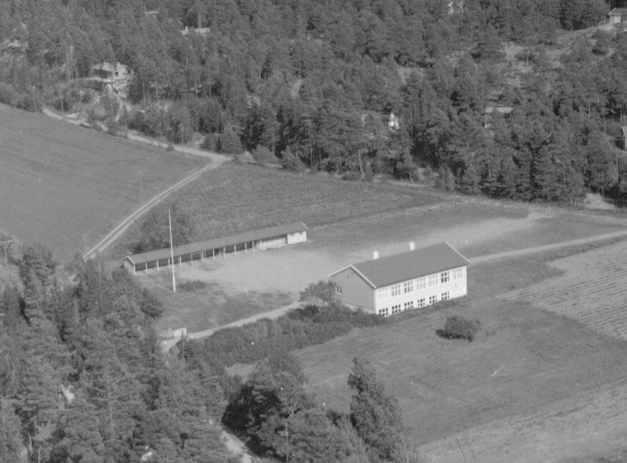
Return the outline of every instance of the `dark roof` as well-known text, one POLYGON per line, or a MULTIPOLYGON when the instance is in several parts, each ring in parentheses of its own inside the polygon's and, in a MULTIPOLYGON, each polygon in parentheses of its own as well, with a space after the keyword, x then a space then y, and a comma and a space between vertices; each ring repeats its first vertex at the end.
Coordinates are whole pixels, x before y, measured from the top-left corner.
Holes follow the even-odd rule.
MULTIPOLYGON (((196 242, 174 247, 174 255, 178 256, 207 249, 211 249, 220 248, 244 242, 276 237, 291 233, 299 232, 307 230, 307 226, 301 222, 294 223, 253 230, 224 237, 201 242, 196 242)), ((125 257, 135 264, 148 262, 160 259, 164 259, 170 257, 170 248, 165 248, 125 257)))
POLYGON ((374 259, 354 264, 350 267, 363 277, 370 285, 376 288, 381 287, 446 270, 468 265, 470 261, 447 243, 441 243, 408 252, 374 259))
POLYGON ((615 8, 610 11, 609 13, 610 15, 614 15, 627 16, 627 7, 618 7, 620 8, 615 8))

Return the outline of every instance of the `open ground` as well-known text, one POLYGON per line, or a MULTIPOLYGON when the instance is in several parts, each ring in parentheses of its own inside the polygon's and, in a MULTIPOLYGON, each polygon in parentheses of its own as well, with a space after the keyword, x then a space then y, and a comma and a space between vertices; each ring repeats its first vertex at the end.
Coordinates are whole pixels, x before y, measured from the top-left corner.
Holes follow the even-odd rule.
POLYGON ((206 160, 193 156, 174 153, 125 141, 96 131, 73 126, 38 114, 29 113, 0 105, 0 228, 26 242, 38 241, 53 249, 58 259, 65 260, 92 245, 124 217, 154 195, 206 164, 206 160))
MULTIPOLYGON (((298 352, 313 391, 325 406, 346 411, 349 398, 345 383, 353 356, 362 355, 373 361, 389 392, 399 399, 409 433, 429 461, 457 462, 470 461, 559 461, 564 458, 611 451, 620 447, 619 432, 627 431, 627 408, 612 407, 612 398, 627 395, 627 344, 618 333, 602 329, 606 318, 615 323, 624 304, 621 281, 627 271, 626 244, 616 236, 611 244, 596 243, 594 248, 548 250, 542 246, 624 232, 626 221, 618 215, 499 203, 430 194, 399 209, 394 200, 378 209, 365 208, 342 218, 342 205, 324 212, 328 217, 315 219, 317 212, 295 194, 276 213, 287 219, 314 217, 308 244, 256 253, 250 253, 176 267, 180 291, 174 296, 168 291, 169 273, 165 271, 139 276, 165 300, 167 312, 161 323, 161 328, 186 326, 192 332, 220 325, 293 302, 308 283, 322 279, 342 265, 369 257, 375 248, 384 254, 404 250, 411 239, 422 246, 445 239, 479 263, 470 269, 470 298, 446 309, 436 308, 371 329, 355 330, 339 339, 298 352), (482 321, 482 331, 474 343, 442 340, 434 334, 448 315, 461 313, 482 321), (610 307, 594 320, 595 293, 605 289, 614 295, 606 301, 610 307), (541 247, 539 252, 502 259, 482 256, 541 247), (572 288, 578 289, 576 307, 566 301, 572 288), (592 432, 595 425, 606 431, 603 435, 592 432), (539 436, 543 443, 534 448, 534 436, 539 436)), ((264 205, 264 193, 246 190, 239 197, 241 214, 223 229, 252 225, 255 220, 254 204, 264 205)), ((228 166, 232 175, 242 172, 239 166, 228 166)), ((250 176, 257 168, 245 167, 250 176)), ((221 186, 223 195, 231 187, 221 186)))
MULTIPOLYGON (((424 445, 421 450, 427 461, 440 462, 560 461, 564 458, 612 451, 624 445, 624 434, 627 430, 627 407, 620 403, 627 394, 626 354, 627 343, 618 337, 609 336, 604 322, 609 316, 602 310, 593 322, 582 325, 580 312, 550 311, 533 304, 548 296, 551 287, 565 299, 572 282, 570 272, 582 274, 582 267, 564 265, 567 261, 589 262, 593 268, 620 267, 616 273, 607 272, 597 281, 597 270, 590 275, 587 291, 594 295, 595 286, 603 287, 611 281, 618 287, 623 282, 627 261, 623 258, 627 244, 622 242, 557 259, 547 254, 515 260, 503 260, 474 266, 470 272, 470 298, 452 307, 427 311, 418 316, 373 329, 355 330, 344 337, 299 351, 311 389, 326 406, 346 411, 350 395, 345 384, 352 357, 364 356, 373 362, 389 393, 398 398, 413 442, 424 445), (450 314, 461 314, 482 321, 482 334, 472 343, 443 340, 434 333, 450 314), (514 294, 535 294, 532 288, 539 285, 546 290, 533 298, 516 298, 514 294), (616 256, 606 264, 607 256, 616 256)), ((604 304, 613 306, 612 322, 625 303, 625 297, 603 300, 604 304)), ((583 296, 578 291, 572 295, 577 302, 583 296)), ((591 295, 587 301, 594 308, 595 298, 591 295)))
MULTIPOLYGON (((367 214, 363 213, 332 223, 311 226, 308 244, 262 252, 245 254, 178 266, 176 272, 179 282, 191 283, 189 289, 173 295, 170 290, 170 275, 167 270, 141 275, 143 283, 154 290, 165 302, 166 313, 159 323, 161 328, 187 327, 190 332, 210 329, 292 303, 298 298, 298 293, 310 283, 326 278, 333 271, 352 262, 370 258, 372 251, 378 249, 382 255, 406 250, 408 242, 413 240, 420 246, 444 240, 449 242, 471 257, 590 237, 625 230, 625 220, 614 216, 514 204, 507 205, 464 198, 434 198, 430 196, 417 196, 424 204, 398 209, 389 205, 388 210, 367 214)), ((282 210, 282 214, 302 214, 302 203, 291 198, 295 205, 282 210)), ((253 194, 240 196, 241 203, 255 202, 265 204, 253 194)), ((238 166, 229 166, 230 172, 238 173, 238 166)), ((217 174, 226 168, 222 167, 210 173, 217 174)))

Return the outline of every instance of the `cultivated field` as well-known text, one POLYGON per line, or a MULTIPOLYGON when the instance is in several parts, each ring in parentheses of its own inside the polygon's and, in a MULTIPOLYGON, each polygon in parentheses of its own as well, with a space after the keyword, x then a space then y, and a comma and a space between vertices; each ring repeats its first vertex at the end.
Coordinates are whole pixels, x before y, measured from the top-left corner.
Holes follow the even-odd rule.
POLYGON ((38 241, 48 245, 59 259, 64 260, 94 243, 126 215, 146 200, 202 165, 204 161, 197 158, 145 147, 90 130, 52 120, 42 115, 29 113, 0 105, 0 228, 15 235, 23 241, 38 241))
MULTIPOLYGON (((231 233, 298 221, 302 221, 311 226, 336 222, 343 219, 385 211, 437 203, 438 198, 428 193, 417 190, 388 185, 345 181, 322 175, 301 175, 259 166, 230 163, 208 172, 197 181, 171 196, 170 201, 177 201, 192 218, 197 240, 203 240, 227 235, 231 233)), ((139 231, 135 226, 116 248, 116 256, 123 256, 137 239, 139 231)))
POLYGON ((560 277, 538 283, 523 289, 510 292, 503 296, 510 300, 526 301, 544 309, 574 319, 603 334, 627 340, 627 243, 623 242, 589 252, 568 257, 551 262, 551 266, 564 272, 560 277))

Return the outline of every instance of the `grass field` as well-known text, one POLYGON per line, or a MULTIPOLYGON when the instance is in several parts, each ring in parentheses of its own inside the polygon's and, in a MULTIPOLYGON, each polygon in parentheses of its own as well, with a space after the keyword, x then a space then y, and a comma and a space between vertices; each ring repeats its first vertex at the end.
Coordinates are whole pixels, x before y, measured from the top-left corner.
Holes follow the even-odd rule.
MULTIPOLYGON (((345 181, 321 175, 301 175, 259 166, 230 163, 215 170, 206 173, 199 180, 175 193, 169 200, 179 202, 184 210, 188 211, 193 220, 196 239, 201 240, 224 236, 236 232, 302 220, 309 226, 335 222, 342 219, 384 211, 434 203, 438 201, 436 197, 422 191, 388 185, 345 181)), ((139 231, 135 226, 116 248, 116 256, 126 254, 130 244, 137 240, 139 231)))
MULTIPOLYGON (((547 265, 553 257, 545 255, 530 258, 479 265, 470 270, 470 298, 454 307, 426 312, 419 316, 374 329, 355 330, 348 335, 325 344, 301 350, 298 355, 304 366, 311 388, 327 406, 347 410, 349 398, 346 381, 352 358, 359 355, 372 361, 390 393, 399 399, 408 430, 416 443, 422 444, 474 427, 488 424, 495 420, 509 421, 512 417, 540 413, 544 407, 585 391, 596 390, 599 386, 626 378, 627 343, 600 334, 573 319, 545 310, 523 299, 492 297, 507 292, 524 291, 539 284, 548 288, 568 275, 564 266, 547 265), (482 321, 482 331, 474 343, 443 340, 436 336, 435 329, 442 327, 447 315, 461 313, 482 321)), ((601 248, 563 259, 603 260, 612 249, 601 248)))
POLYGON ((42 115, 24 112, 0 104, 0 228, 16 236, 23 241, 39 241, 53 249, 58 259, 64 260, 93 243, 141 203, 203 164, 201 159, 144 147, 104 134, 52 120, 42 115))

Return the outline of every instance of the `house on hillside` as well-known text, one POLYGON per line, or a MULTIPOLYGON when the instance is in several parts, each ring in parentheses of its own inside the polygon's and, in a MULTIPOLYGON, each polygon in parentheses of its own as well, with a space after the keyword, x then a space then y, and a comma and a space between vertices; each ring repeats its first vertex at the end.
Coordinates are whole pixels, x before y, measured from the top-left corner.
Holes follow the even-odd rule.
POLYGON ((115 63, 103 62, 92 66, 90 70, 90 75, 89 80, 100 84, 103 88, 108 86, 122 97, 126 97, 128 94, 128 88, 130 84, 132 75, 127 65, 117 62, 115 63))
POLYGON ((484 110, 484 118, 483 125, 485 129, 491 129, 492 125, 493 116, 498 115, 505 118, 509 116, 513 111, 513 107, 503 105, 496 104, 492 105, 488 105, 484 110))
POLYGON ((609 23, 615 25, 623 25, 627 24, 627 6, 614 8, 608 13, 609 23))
POLYGON ((175 247, 172 251, 173 259, 171 257, 171 250, 166 248, 128 256, 124 258, 123 265, 129 272, 133 273, 151 271, 170 266, 173 260, 174 265, 240 253, 256 250, 264 250, 282 247, 288 245, 306 242, 308 228, 304 223, 300 222, 260 229, 207 241, 191 243, 175 247))
POLYGON ((376 251, 372 259, 344 267, 329 276, 329 280, 336 284, 342 300, 347 305, 362 309, 367 312, 387 316, 407 310, 426 307, 435 303, 465 296, 467 292, 467 270, 469 260, 447 243, 441 243, 415 250, 414 244, 410 242, 410 248, 408 252, 382 257, 376 251))

